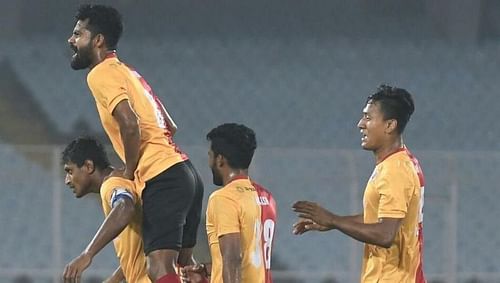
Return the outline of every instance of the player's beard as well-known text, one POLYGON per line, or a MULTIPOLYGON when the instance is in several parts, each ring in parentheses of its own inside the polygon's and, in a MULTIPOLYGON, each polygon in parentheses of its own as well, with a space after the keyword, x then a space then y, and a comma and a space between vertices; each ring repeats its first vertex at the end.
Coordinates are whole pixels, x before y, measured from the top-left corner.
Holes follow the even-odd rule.
POLYGON ((89 67, 91 65, 92 59, 91 60, 92 55, 92 51, 91 42, 89 42, 89 44, 83 47, 79 48, 73 56, 71 60, 71 64, 72 69, 77 70, 85 69, 89 67))
POLYGON ((213 177, 213 184, 217 186, 221 186, 223 185, 222 176, 215 168, 211 168, 212 173, 213 177))

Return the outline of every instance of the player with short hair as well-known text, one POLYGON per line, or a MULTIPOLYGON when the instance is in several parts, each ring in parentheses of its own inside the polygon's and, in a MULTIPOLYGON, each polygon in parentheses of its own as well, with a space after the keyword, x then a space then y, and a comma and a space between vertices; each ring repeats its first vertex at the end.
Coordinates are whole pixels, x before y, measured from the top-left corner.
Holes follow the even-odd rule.
POLYGON ((181 265, 192 264, 192 249, 196 242, 196 234, 201 214, 203 191, 203 185, 201 179, 186 155, 177 146, 172 139, 177 127, 161 102, 154 94, 150 86, 139 73, 118 59, 116 48, 123 29, 121 15, 112 7, 100 5, 82 5, 78 11, 72 36, 67 40, 75 53, 71 60, 71 67, 76 70, 88 68, 87 82, 95 101, 101 122, 116 152, 125 164, 124 178, 134 180, 136 193, 141 199, 143 206, 143 230, 144 249, 148 259, 148 273, 155 282, 164 283, 181 282, 176 272, 177 264, 181 265))
POLYGON ((375 94, 369 96, 358 126, 362 134, 361 143, 362 148, 374 152, 376 166, 368 182, 364 194, 362 214, 351 216, 339 216, 315 203, 307 201, 298 201, 293 205, 293 209, 301 219, 294 225, 294 233, 299 235, 312 230, 323 231, 336 229, 353 238, 365 243, 361 282, 409 282, 422 283, 426 282, 422 268, 423 256, 423 228, 424 176, 418 161, 403 143, 402 134, 414 110, 414 103, 411 95, 404 89, 381 85, 375 94))
MULTIPOLYGON (((209 244, 212 261, 210 270, 212 282, 232 283, 236 282, 255 283, 268 283, 272 282, 270 266, 273 240, 274 240, 276 220, 276 203, 270 192, 249 178, 248 169, 257 145, 254 131, 244 125, 229 123, 218 126, 212 130, 206 135, 211 144, 208 153, 209 165, 212 172, 214 185, 223 186, 211 194, 208 202, 206 214, 206 225, 209 244)), ((202 273, 204 269, 199 266, 190 266, 183 269, 187 280, 192 272, 202 273)), ((196 282, 192 280, 188 282, 196 282)))
POLYGON ((72 282, 79 281, 84 270, 90 265, 93 258, 103 247, 113 240, 116 253, 119 259, 120 265, 114 273, 105 281, 109 283, 126 281, 128 282, 151 283, 147 273, 146 258, 143 252, 143 246, 141 232, 142 218, 140 200, 133 189, 134 183, 121 177, 122 173, 111 166, 103 147, 97 140, 87 137, 82 137, 74 140, 66 146, 62 154, 65 173, 65 184, 71 187, 76 197, 80 198, 90 193, 98 193, 101 197, 103 210, 106 217, 96 234, 83 252, 66 266, 63 275, 65 282, 72 282))

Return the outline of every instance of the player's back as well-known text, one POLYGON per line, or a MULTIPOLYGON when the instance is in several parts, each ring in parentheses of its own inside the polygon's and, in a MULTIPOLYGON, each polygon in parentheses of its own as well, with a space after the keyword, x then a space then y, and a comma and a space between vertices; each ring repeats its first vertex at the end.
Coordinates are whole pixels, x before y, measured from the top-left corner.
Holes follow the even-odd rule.
POLYGON ((261 187, 252 183, 248 178, 234 180, 223 188, 218 190, 211 195, 207 209, 207 230, 212 257, 212 282, 222 282, 222 260, 218 238, 226 234, 235 233, 240 233, 242 261, 241 266, 242 282, 255 283, 271 283, 270 263, 276 216, 275 202, 270 193, 261 187))

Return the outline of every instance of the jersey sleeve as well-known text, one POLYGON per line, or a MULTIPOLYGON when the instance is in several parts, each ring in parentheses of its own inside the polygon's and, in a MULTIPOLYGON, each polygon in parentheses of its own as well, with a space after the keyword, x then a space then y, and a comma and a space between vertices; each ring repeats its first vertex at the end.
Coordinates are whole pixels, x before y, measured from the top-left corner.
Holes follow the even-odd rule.
POLYGON ((413 187, 412 182, 412 177, 403 162, 399 162, 398 164, 392 164, 381 170, 380 180, 377 186, 378 191, 380 196, 378 212, 378 218, 405 218, 411 197, 410 191, 413 187))
POLYGON ((134 192, 134 182, 123 178, 113 177, 106 180, 101 187, 101 191, 100 194, 103 207, 106 215, 111 211, 117 201, 122 198, 128 198, 133 201, 134 205, 138 199, 136 194, 134 192))
POLYGON ((98 66, 88 75, 87 82, 89 87, 93 94, 96 101, 102 106, 107 109, 110 114, 112 113, 118 103, 128 98, 127 85, 127 77, 121 74, 116 65, 110 64, 111 65, 98 66))
POLYGON ((239 218, 240 212, 240 208, 236 200, 234 200, 226 196, 215 195, 209 199, 209 204, 211 208, 212 217, 217 238, 227 234, 236 233, 240 233, 240 222, 239 218))

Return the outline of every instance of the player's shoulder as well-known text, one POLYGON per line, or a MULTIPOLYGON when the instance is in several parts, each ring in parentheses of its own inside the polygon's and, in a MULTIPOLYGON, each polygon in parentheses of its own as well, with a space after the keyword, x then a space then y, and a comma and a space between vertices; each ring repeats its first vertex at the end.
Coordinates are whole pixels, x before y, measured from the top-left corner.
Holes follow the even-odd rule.
POLYGON ((106 80, 109 76, 110 74, 117 73, 118 70, 123 67, 123 63, 119 61, 112 59, 106 59, 91 69, 87 76, 87 81, 89 82, 102 81, 106 80))
POLYGON ((237 188, 237 187, 232 184, 229 184, 225 186, 220 188, 210 194, 209 198, 209 202, 238 202, 239 197, 237 192, 239 192, 237 188))
POLYGON ((134 182, 130 180, 112 175, 106 177, 101 185, 101 194, 105 194, 110 192, 116 189, 122 189, 133 192, 134 186, 134 182))
POLYGON ((260 196, 265 196, 269 199, 273 199, 273 193, 268 189, 262 185, 254 181, 252 181, 252 184, 256 190, 257 194, 260 196))
POLYGON ((414 177, 415 173, 414 166, 412 161, 410 157, 404 152, 400 152, 383 161, 377 171, 379 176, 387 178, 393 178, 401 179, 401 177, 405 176, 410 179, 414 177))

